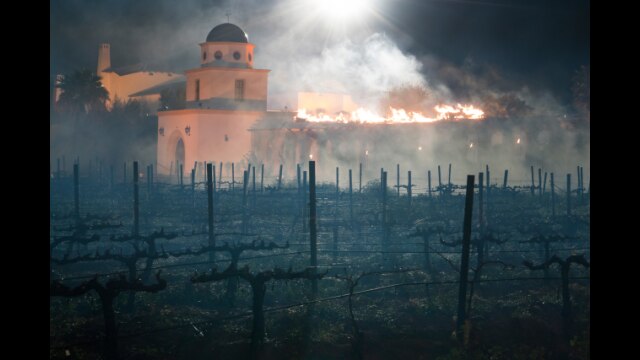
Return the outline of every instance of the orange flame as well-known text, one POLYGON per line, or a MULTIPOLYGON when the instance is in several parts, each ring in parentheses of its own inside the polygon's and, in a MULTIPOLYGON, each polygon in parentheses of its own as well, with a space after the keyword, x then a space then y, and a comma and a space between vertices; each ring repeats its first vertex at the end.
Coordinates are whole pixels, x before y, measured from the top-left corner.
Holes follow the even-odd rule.
POLYGON ((313 114, 308 113, 304 108, 298 110, 296 118, 305 120, 309 122, 362 123, 386 124, 409 123, 427 123, 445 120, 459 120, 464 119, 479 120, 484 118, 484 113, 481 109, 477 108, 472 105, 465 105, 457 104, 457 106, 445 105, 440 104, 435 106, 436 117, 428 117, 419 112, 413 112, 402 109, 397 109, 390 107, 391 116, 385 117, 364 108, 360 108, 350 113, 341 113, 334 117, 323 113, 313 114))

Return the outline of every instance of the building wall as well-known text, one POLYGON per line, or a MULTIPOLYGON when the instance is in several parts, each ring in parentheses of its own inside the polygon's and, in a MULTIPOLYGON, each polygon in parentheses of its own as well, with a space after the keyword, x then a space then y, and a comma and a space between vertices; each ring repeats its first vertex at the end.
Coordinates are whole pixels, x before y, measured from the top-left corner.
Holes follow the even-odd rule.
POLYGON ((327 114, 333 115, 342 111, 351 112, 357 110, 358 106, 352 99, 350 95, 329 93, 298 92, 298 101, 297 105, 298 109, 305 109, 309 112, 313 113, 317 113, 321 112, 327 114))
POLYGON ((251 147, 251 135, 248 130, 259 117, 263 116, 264 112, 254 111, 197 110, 193 109, 186 110, 164 111, 158 113, 158 127, 164 129, 164 136, 158 136, 158 172, 167 175, 172 163, 175 169, 175 152, 178 139, 182 138, 185 146, 185 175, 189 173, 195 162, 213 162, 236 163, 236 166, 246 166, 250 157, 251 147), (185 128, 190 126, 190 135, 186 135, 185 128))
MULTIPOLYGON (((176 75, 168 72, 137 72, 121 76, 113 72, 103 72, 99 75, 103 78, 102 83, 109 93, 110 104, 109 108, 116 99, 126 102, 131 99, 129 95, 170 80, 174 79, 176 75)), ((149 103, 149 109, 151 113, 155 114, 159 106, 159 101, 160 95, 156 94, 134 98, 137 100, 143 100, 149 103)))
POLYGON ((221 68, 200 68, 186 71, 187 81, 186 98, 188 102, 196 101, 196 80, 200 80, 200 100, 204 100, 214 98, 231 99, 235 99, 235 80, 244 80, 245 85, 244 96, 244 100, 255 100, 264 102, 264 110, 266 110, 266 105, 268 85, 268 76, 269 70, 255 69, 221 68))
MULTIPOLYGON (((110 109, 116 99, 126 102, 130 99, 130 95, 143 90, 173 79, 177 75, 169 72, 162 72, 140 71, 121 76, 114 72, 104 72, 111 67, 110 50, 110 44, 104 43, 99 46, 97 69, 97 73, 101 78, 101 82, 103 86, 109 93, 109 100, 106 107, 110 109)), ((155 115, 159 106, 159 94, 137 97, 136 100, 146 101, 149 105, 150 113, 155 115)))

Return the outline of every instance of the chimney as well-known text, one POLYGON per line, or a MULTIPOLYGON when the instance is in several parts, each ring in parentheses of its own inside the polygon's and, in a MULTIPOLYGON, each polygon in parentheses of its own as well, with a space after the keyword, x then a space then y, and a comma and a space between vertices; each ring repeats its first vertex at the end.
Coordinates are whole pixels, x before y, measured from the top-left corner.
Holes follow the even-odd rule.
POLYGON ((106 69, 110 68, 111 67, 110 58, 110 44, 106 43, 102 43, 99 47, 99 51, 97 71, 96 75, 97 74, 98 75, 106 69))

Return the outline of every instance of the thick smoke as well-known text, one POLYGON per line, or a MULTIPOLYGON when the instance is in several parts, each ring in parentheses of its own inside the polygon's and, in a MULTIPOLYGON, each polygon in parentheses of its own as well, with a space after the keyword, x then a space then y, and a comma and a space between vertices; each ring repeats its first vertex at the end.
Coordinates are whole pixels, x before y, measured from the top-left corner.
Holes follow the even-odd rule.
MULTIPOLYGON (((584 166, 588 184, 590 155, 589 124, 573 115, 569 106, 556 100, 549 90, 529 87, 525 78, 490 64, 478 63, 471 58, 458 65, 432 54, 413 55, 406 50, 411 44, 410 37, 376 24, 344 33, 334 32, 326 21, 300 5, 300 1, 212 1, 173 2, 169 1, 107 2, 82 18, 77 27, 87 22, 94 24, 94 35, 87 39, 88 43, 71 45, 97 55, 98 42, 112 42, 112 65, 126 65, 125 61, 137 60, 169 70, 180 71, 199 66, 199 46, 212 27, 226 21, 226 14, 230 12, 230 21, 242 27, 256 46, 255 67, 270 69, 268 108, 274 110, 297 108, 297 91, 331 92, 349 94, 360 105, 377 111, 389 104, 402 105, 411 110, 421 110, 429 116, 434 105, 440 103, 471 103, 485 110, 491 118, 474 124, 450 123, 407 128, 391 136, 382 129, 362 131, 364 146, 369 147, 376 166, 392 169, 400 162, 405 179, 407 168, 423 175, 430 168, 433 174, 437 165, 453 164, 454 180, 461 182, 465 174, 484 170, 485 163, 492 167, 492 182, 496 183, 505 168, 510 169, 510 179, 529 179, 529 165, 558 173, 574 172, 576 165, 584 166), (124 21, 131 13, 139 14, 139 22, 124 21), (419 99, 419 105, 409 99, 419 99)), ((327 170, 326 178, 330 179, 335 166, 357 168, 361 154, 346 157, 344 152, 364 150, 348 148, 321 159, 327 170)), ((65 7, 77 7, 79 14, 85 3, 69 1, 65 7)), ((337 134, 328 132, 319 136, 336 143, 337 134)), ((75 30, 72 26, 52 23, 52 27, 63 26, 68 33, 75 30)), ((52 41, 52 52, 65 47, 52 41)), ((93 69, 95 62, 81 65, 93 69)), ((569 88, 573 84, 561 84, 569 88)))
POLYGON ((275 71, 271 79, 275 86, 274 91, 288 92, 295 96, 294 90, 317 92, 324 92, 348 94, 359 104, 370 107, 375 104, 392 89, 402 86, 426 86, 426 82, 420 71, 422 65, 414 56, 403 53, 385 34, 375 33, 358 43, 347 40, 325 47, 318 55, 305 57, 296 56, 296 61, 287 69, 281 68, 274 62, 279 69, 275 71), (282 82, 276 73, 282 71, 288 73, 286 81, 282 82))

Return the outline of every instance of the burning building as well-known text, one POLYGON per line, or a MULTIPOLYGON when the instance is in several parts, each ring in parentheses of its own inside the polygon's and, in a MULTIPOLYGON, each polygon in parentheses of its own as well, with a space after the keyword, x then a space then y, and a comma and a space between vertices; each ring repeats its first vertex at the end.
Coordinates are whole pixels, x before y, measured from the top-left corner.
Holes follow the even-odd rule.
MULTIPOLYGON (((416 153, 429 146, 429 127, 424 124, 446 119, 480 119, 484 113, 472 106, 435 106, 436 116, 430 117, 414 112, 391 108, 388 114, 382 116, 359 107, 349 95, 306 92, 298 92, 298 111, 267 110, 268 76, 270 70, 254 68, 254 44, 249 42, 247 34, 235 24, 225 23, 213 28, 200 46, 200 67, 186 71, 186 101, 181 109, 162 109, 158 113, 157 167, 159 173, 171 174, 182 165, 185 174, 195 165, 199 170, 206 162, 223 163, 226 169, 234 163, 244 169, 248 163, 265 165, 266 175, 276 175, 281 163, 287 174, 295 173, 296 165, 312 159, 317 161, 319 166, 329 168, 337 163, 345 163, 374 168, 371 158, 383 153, 401 156, 405 153, 416 153), (390 145, 389 139, 402 139, 403 146, 390 145)), ((158 92, 158 86, 137 93, 147 95, 158 92)))

